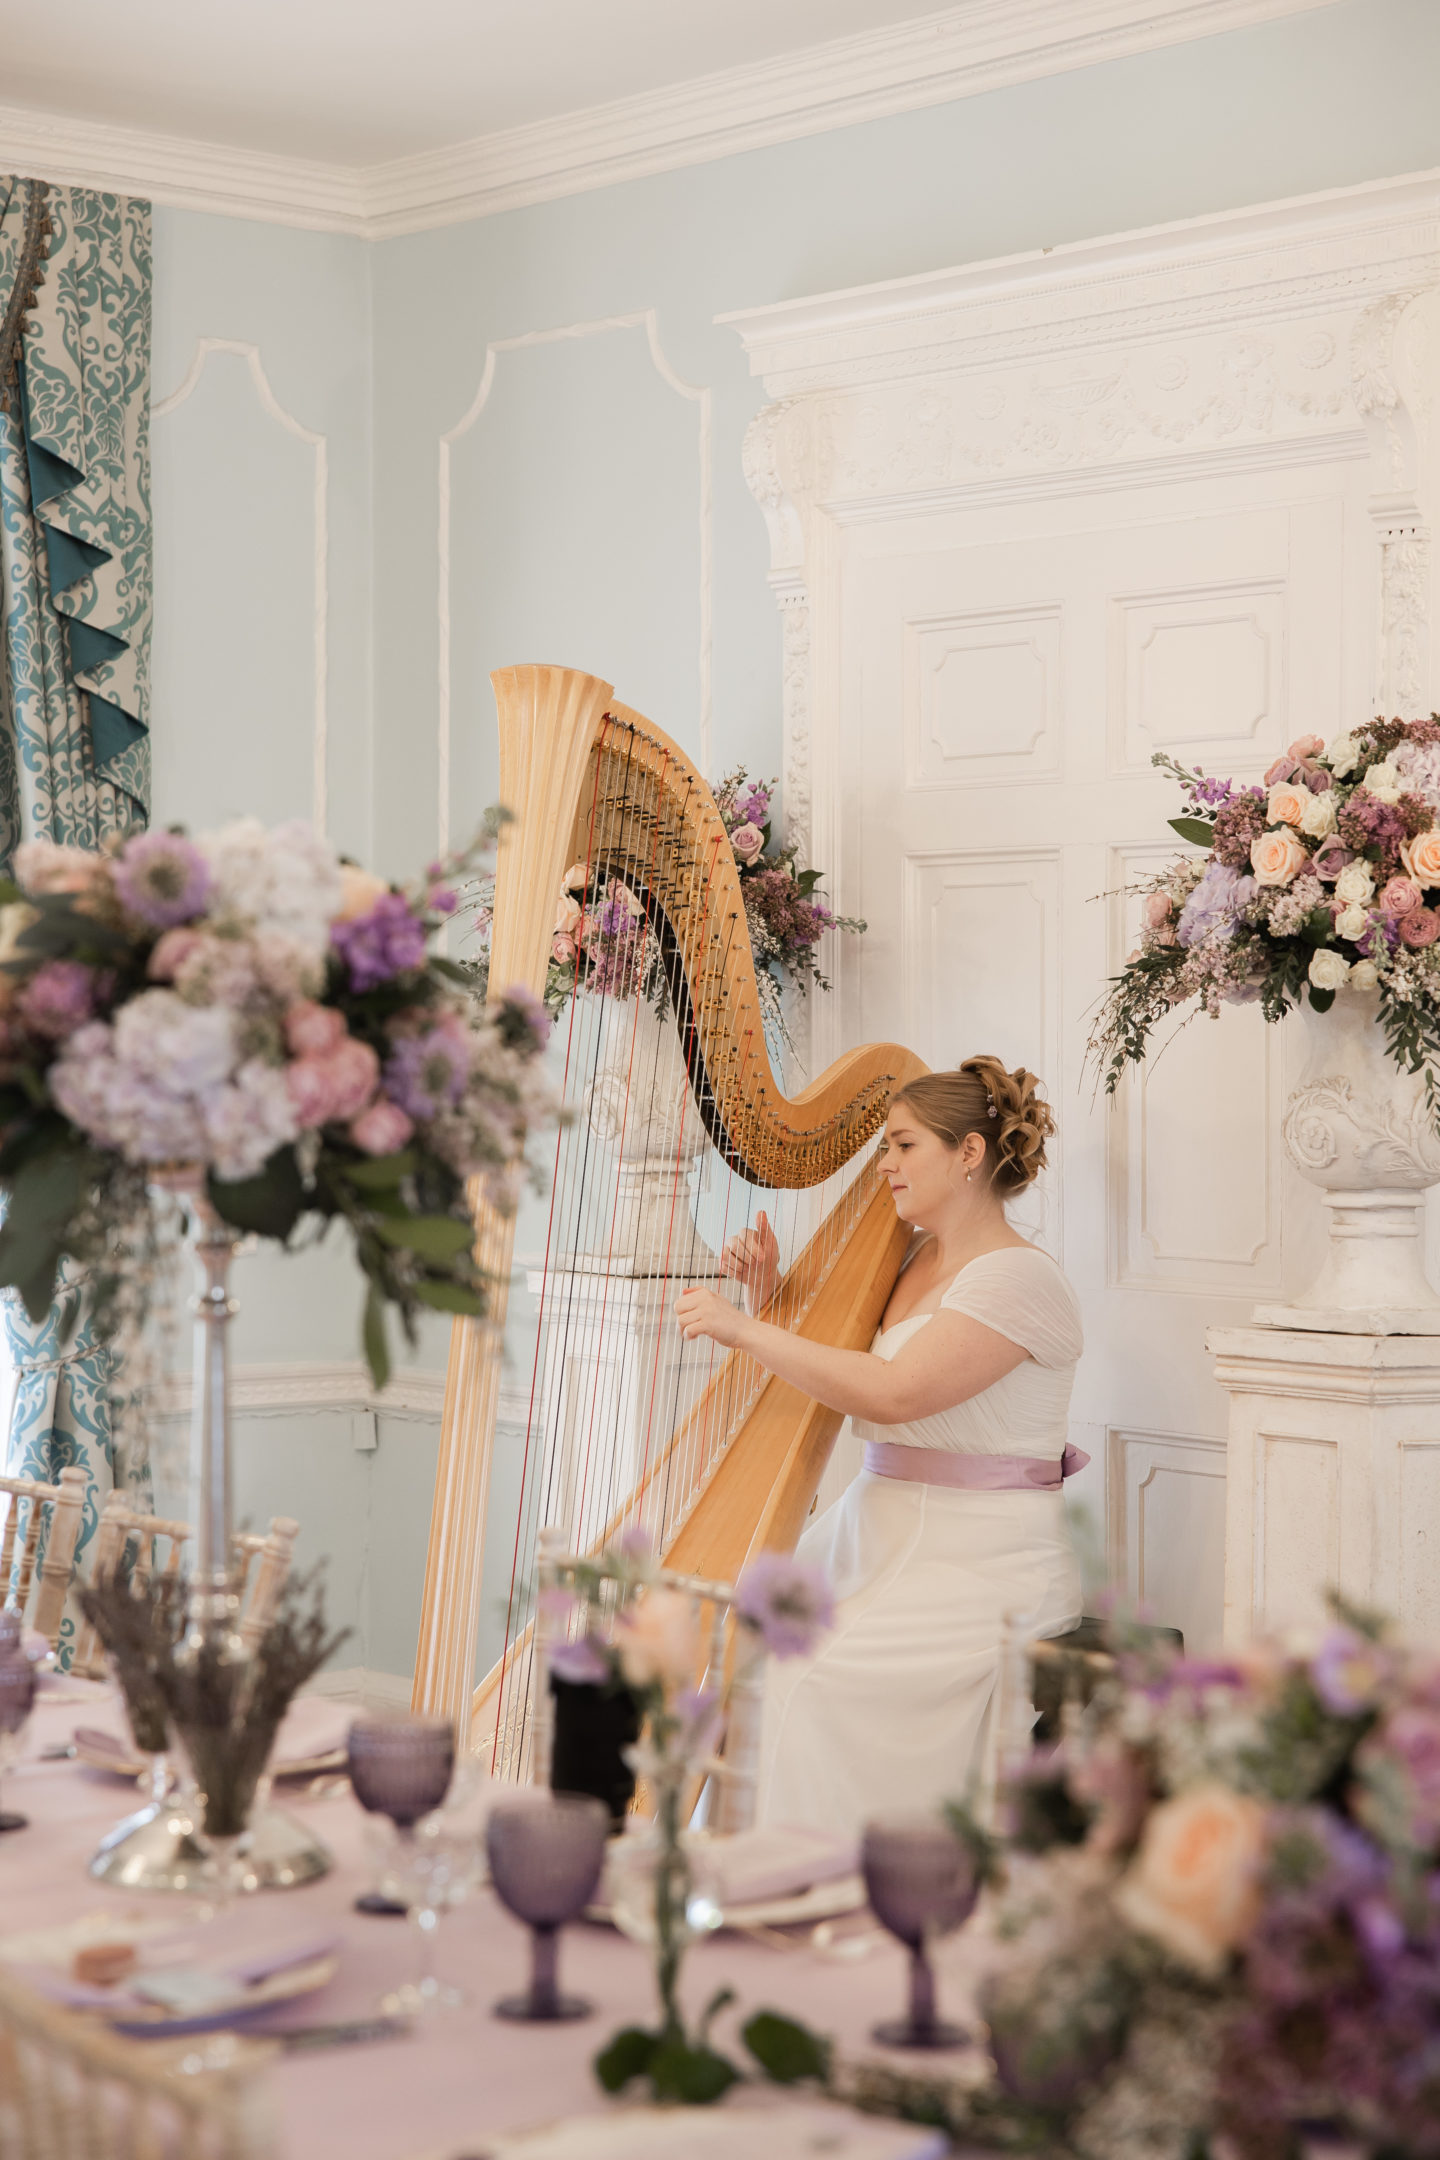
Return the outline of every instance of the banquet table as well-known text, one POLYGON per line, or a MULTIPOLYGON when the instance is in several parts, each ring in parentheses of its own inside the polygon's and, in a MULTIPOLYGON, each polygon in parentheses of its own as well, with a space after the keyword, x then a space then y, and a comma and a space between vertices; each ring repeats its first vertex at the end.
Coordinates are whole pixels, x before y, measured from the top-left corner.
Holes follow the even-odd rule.
MULTIPOLYGON (((522 1985, 528 1968, 528 1934, 484 1887, 444 1919, 436 1961, 441 1978, 465 1990, 466 2008, 431 2010, 401 2037, 280 2054, 267 2071, 284 2153, 297 2160, 479 2160, 487 2137, 610 2108, 590 2069, 594 2052, 621 2025, 653 2023, 656 2009, 651 1953, 604 1925, 579 1923, 565 1931, 561 1946, 562 1985, 594 2002, 595 2014, 584 2022, 546 2026, 499 2022, 490 2013, 496 1999, 522 1985)), ((104 1832, 137 1804, 133 1787, 76 1761, 40 1760, 42 1748, 64 1744, 81 1718, 73 1700, 42 1697, 30 1722, 25 1757, 6 1777, 6 1803, 29 1816, 29 1828, 0 1837, 0 1932, 7 1936, 109 1912, 188 1920, 194 1907, 184 1898, 113 1890, 89 1877, 85 1867, 104 1832)), ((280 1929, 340 1935, 338 1972, 323 1990, 245 2021, 243 2030, 256 2034, 373 2017, 383 1996, 412 1975, 417 1948, 405 1920, 357 1915, 352 1901, 368 1880, 365 1818, 347 1789, 296 1793, 279 1786, 275 1799, 321 1837, 337 1861, 330 1875, 302 1888, 258 1893, 242 1899, 223 1925, 273 1937, 280 1929)), ((780 2009, 832 2038, 844 2056, 915 2069, 916 2057, 877 2050, 867 2036, 875 2018, 896 2013, 905 1995, 905 1952, 888 1938, 871 1938, 862 1957, 825 1955, 805 1933, 763 1939, 724 1930, 690 1950, 683 1989, 692 2014, 728 1983, 739 2001, 715 2026, 716 2043, 743 2059, 736 2026, 758 2008, 780 2009)), ((896 2122, 888 2125, 884 2160, 926 2160, 939 2149, 934 2135, 896 2122)), ((965 2013, 953 1954, 941 1970, 947 2011, 965 2013)), ((925 2069, 957 2066, 959 2056, 925 2059, 925 2069)))

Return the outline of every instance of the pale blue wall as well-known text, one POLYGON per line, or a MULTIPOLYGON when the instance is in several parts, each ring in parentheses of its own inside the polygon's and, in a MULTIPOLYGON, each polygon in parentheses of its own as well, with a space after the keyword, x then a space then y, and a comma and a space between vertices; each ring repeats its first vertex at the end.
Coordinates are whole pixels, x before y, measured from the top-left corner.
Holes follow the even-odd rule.
MULTIPOLYGON (((491 342, 654 308, 669 370, 713 394, 715 769, 741 758, 764 774, 779 762, 779 646, 762 523, 739 472, 742 433, 763 397, 721 312, 1440 165, 1440 7, 1435 0, 1349 0, 1289 20, 379 246, 176 212, 156 212, 156 396, 182 379, 198 336, 257 342, 278 401, 307 428, 325 432, 330 460, 330 769, 335 837, 395 873, 428 859, 436 842, 438 440, 470 411, 491 342)), ((698 408, 658 373, 639 331, 502 352, 487 407, 452 452, 454 834, 463 836, 495 793, 490 667, 547 658, 593 669, 693 749, 699 713, 698 408)), ((158 808, 196 822, 248 808, 270 818, 309 811, 311 452, 259 412, 239 361, 224 358, 185 411, 156 424, 157 609, 155 734, 158 808)), ((256 1516, 294 1506, 313 1549, 333 1550, 335 1590, 362 1633, 346 1657, 398 1668, 410 1658, 434 1457, 434 1430, 382 1419, 378 1451, 357 1453, 346 1419, 247 1423, 241 1439, 244 1503, 256 1516)), ((248 1262, 238 1353, 252 1363, 354 1356, 355 1289, 340 1260, 248 1262)), ((434 1328, 423 1357, 442 1361, 447 1330, 434 1328)))

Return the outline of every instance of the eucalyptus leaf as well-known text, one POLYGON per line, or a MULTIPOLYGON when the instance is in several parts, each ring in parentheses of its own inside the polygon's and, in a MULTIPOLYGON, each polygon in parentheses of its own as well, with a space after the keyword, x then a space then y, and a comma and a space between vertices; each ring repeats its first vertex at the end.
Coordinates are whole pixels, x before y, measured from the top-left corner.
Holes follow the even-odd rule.
POLYGON ((661 2043, 658 2034, 636 2027, 619 2030, 594 2059, 594 2067, 600 2083, 607 2092, 617 2093, 636 2077, 646 2074, 661 2043))
POLYGON ((1199 818, 1181 816, 1168 821, 1171 827, 1182 839, 1208 849, 1214 843, 1214 825, 1199 818))
POLYGON ((474 1225, 449 1216, 407 1216, 383 1217, 374 1222, 375 1234, 386 1244, 436 1260, 449 1259, 470 1248, 475 1238, 474 1225))
POLYGON ((742 2040, 768 2077, 777 2083, 788 2084, 812 2077, 823 2081, 828 2074, 830 2055, 829 2044, 804 2026, 773 2011, 761 2010, 751 2017, 742 2029, 742 2040))
POLYGON ((465 1284, 438 1278, 425 1278, 414 1285, 416 1299, 435 1310, 451 1312, 469 1317, 483 1317, 486 1310, 486 1301, 482 1293, 465 1284))
POLYGON ((208 1196, 221 1217, 235 1229, 284 1242, 289 1236, 306 1207, 306 1191, 294 1147, 288 1144, 273 1152, 257 1175, 242 1180, 222 1180, 211 1173, 207 1179, 208 1196))
POLYGON ((350 1185, 366 1191, 396 1186, 415 1171, 417 1157, 413 1149, 406 1149, 393 1154, 346 1164, 341 1174, 350 1185))
POLYGON ((1311 984, 1308 991, 1310 1005, 1313 1010, 1322 1013, 1327 1012, 1333 1004, 1336 993, 1332 990, 1323 990, 1311 984))
POLYGON ((718 2101, 739 2078, 739 2073, 731 2061, 706 2047, 689 2045, 681 2037, 665 2039, 651 2056, 648 2067, 652 2087, 657 2098, 678 2100, 691 2105, 706 2105, 718 2101))
POLYGON ((363 1347, 373 1386, 377 1393, 384 1389, 390 1376, 391 1364, 386 1328, 384 1298, 373 1280, 368 1286, 363 1314, 362 1333, 363 1347))

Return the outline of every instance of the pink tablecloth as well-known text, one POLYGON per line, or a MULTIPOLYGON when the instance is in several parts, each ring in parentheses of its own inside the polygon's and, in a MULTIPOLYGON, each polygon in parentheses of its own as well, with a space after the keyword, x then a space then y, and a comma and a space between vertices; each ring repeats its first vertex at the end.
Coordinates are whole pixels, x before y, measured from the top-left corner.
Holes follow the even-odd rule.
MULTIPOLYGON (((597 2014, 585 2023, 556 2027, 501 2023, 490 2016, 492 2001, 524 1983, 528 1935, 484 1890, 443 1922, 437 1962, 442 1976, 468 1991, 468 2009, 437 2013, 406 2038, 286 2056, 273 2069, 275 2094, 290 2160, 391 2160, 477 2151, 485 2135, 586 2112, 604 2104, 589 2059, 618 2025, 653 2021, 655 2004, 649 1953, 608 1929, 583 1924, 566 1931, 561 1950, 562 1984, 597 2003, 597 2014)), ((7 1803, 31 1817, 31 1827, 0 1838, 0 1933, 67 1922, 97 1911, 185 1912, 185 1902, 111 1891, 89 1878, 84 1866, 104 1832, 135 1804, 131 1788, 72 1762, 25 1761, 6 1778, 7 1803)), ((334 1924, 344 1936, 339 1973, 325 1990, 294 2005, 275 2027, 373 2015, 382 1995, 412 1974, 414 1947, 405 1921, 358 1917, 351 1902, 365 1882, 362 1815, 349 1794, 295 1802, 279 1797, 317 1831, 338 1858, 331 1876, 301 1890, 265 1893, 243 1903, 259 1934, 275 1935, 278 1923, 317 1934, 334 1924)), ((886 1941, 858 1963, 827 1961, 807 1945, 779 1948, 724 1933, 694 1949, 687 1960, 685 1993, 696 2008, 727 1982, 736 1989, 742 2018, 761 2006, 782 2009, 834 2037, 847 2053, 874 2055, 866 2036, 875 2017, 899 2010, 904 1993, 904 1954, 886 1941)), ((85 1713, 56 1700, 37 1707, 29 1743, 62 1742, 85 1713)), ((914 2132, 896 2125, 896 2156, 914 2152, 914 2132)), ((716 2039, 738 2053, 732 2025, 716 2027, 716 2039)))

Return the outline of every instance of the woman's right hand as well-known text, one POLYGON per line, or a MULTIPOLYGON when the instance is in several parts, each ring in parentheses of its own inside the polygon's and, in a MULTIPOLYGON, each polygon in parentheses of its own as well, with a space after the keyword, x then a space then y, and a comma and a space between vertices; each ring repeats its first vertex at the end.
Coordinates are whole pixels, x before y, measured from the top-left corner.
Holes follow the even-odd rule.
POLYGON ((740 1231, 726 1242, 721 1257, 721 1274, 743 1283, 746 1312, 752 1316, 763 1310, 770 1301, 778 1284, 780 1274, 778 1242, 765 1214, 761 1209, 754 1227, 740 1231))

